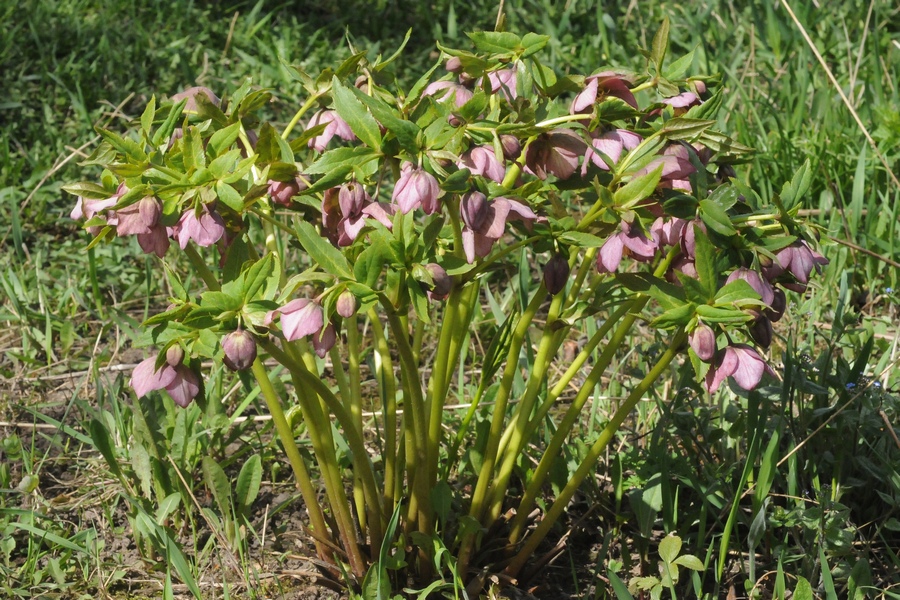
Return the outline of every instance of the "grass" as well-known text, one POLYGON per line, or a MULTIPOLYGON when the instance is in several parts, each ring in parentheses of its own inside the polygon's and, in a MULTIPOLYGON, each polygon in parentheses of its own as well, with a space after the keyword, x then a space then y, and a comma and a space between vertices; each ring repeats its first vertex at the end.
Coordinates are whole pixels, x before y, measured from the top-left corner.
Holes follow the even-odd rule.
MULTIPOLYGON (((414 28, 398 72, 402 82, 435 61, 433 39, 461 43, 462 31, 493 28, 496 6, 440 0, 429 5, 393 1, 298 3, 32 1, 0 3, 0 157, 1 322, 0 391, 0 591, 11 598, 57 593, 68 597, 124 597, 142 590, 236 597, 289 595, 291 573, 308 570, 289 541, 297 527, 290 510, 292 495, 265 420, 255 420, 255 398, 249 397, 229 419, 202 426, 199 410, 177 412, 160 401, 133 406, 122 388, 122 372, 100 370, 137 361, 129 348, 145 315, 165 306, 167 291, 152 263, 118 244, 84 252, 85 238, 67 217, 73 202, 59 187, 84 172, 77 164, 96 142, 95 125, 124 129, 150 98, 200 83, 226 93, 246 78, 275 91, 272 116, 285 122, 304 96, 282 61, 314 71, 348 57, 345 32, 359 48, 388 53, 414 28), (252 455, 261 456, 261 497, 250 507, 227 499, 252 455), (203 464, 204 454, 220 459, 222 474, 203 464), (133 538, 138 551, 115 541, 133 538)), ((705 569, 680 578, 679 596, 723 597, 733 586, 738 597, 801 597, 805 585, 821 598, 900 597, 900 462, 897 346, 900 188, 889 174, 900 170, 900 6, 885 0, 789 4, 863 124, 860 128, 785 7, 764 1, 646 2, 605 6, 585 1, 516 0, 507 3, 508 28, 552 35, 546 62, 559 71, 635 65, 664 14, 671 18, 674 54, 694 53, 694 69, 721 73, 728 91, 723 126, 759 153, 738 172, 767 198, 773 197, 807 159, 816 175, 803 207, 820 226, 829 265, 806 297, 797 299, 779 329, 772 359, 783 366, 783 383, 749 395, 722 394, 712 401, 681 392, 680 370, 633 416, 629 433, 584 494, 585 521, 572 529, 573 563, 560 577, 585 598, 621 597, 609 581, 628 581, 634 573, 655 574, 660 536, 676 532, 705 569)), ((576 457, 602 427, 616 400, 597 398, 569 452, 576 457)), ((638 337, 611 368, 626 390, 654 341, 638 337)), ((218 373, 211 382, 226 398, 234 382, 218 373)), ((565 481, 567 460, 560 463, 555 485, 565 481)))

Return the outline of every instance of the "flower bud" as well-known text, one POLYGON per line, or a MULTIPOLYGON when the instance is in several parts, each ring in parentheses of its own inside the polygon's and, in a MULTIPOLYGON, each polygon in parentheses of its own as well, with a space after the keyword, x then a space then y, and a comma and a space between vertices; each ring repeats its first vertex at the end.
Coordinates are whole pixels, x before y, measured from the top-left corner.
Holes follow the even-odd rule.
POLYGON ((514 135, 505 134, 500 136, 500 142, 503 150, 504 158, 508 160, 516 160, 521 154, 521 145, 519 141, 514 135))
POLYGON ((433 281, 433 286, 428 292, 429 298, 433 300, 442 300, 446 298, 452 289, 453 283, 452 278, 443 267, 436 263, 430 263, 425 265, 425 269, 430 273, 433 281))
POLYGON ((548 262, 545 266, 543 274, 543 278, 544 284, 550 294, 555 295, 564 290, 569 277, 570 271, 568 261, 564 255, 557 252, 548 262))
POLYGON ((692 331, 689 337, 689 345, 700 360, 707 363, 711 362, 716 352, 716 336, 714 330, 709 326, 701 323, 692 331))
POLYGON ((224 353, 223 362, 230 369, 234 371, 245 370, 251 366, 257 356, 257 346, 252 334, 245 330, 240 329, 230 333, 224 337, 221 343, 224 353))
POLYGON ((184 352, 180 345, 175 344, 167 349, 166 354, 166 363, 169 365, 174 367, 179 365, 182 363, 184 356, 184 352))
POLYGON ((774 287, 774 298, 771 304, 771 309, 765 311, 765 314, 771 322, 778 322, 782 317, 786 309, 786 297, 784 291, 779 287, 774 287))
POLYGON ((297 179, 286 182, 271 180, 268 181, 268 192, 273 201, 284 206, 290 206, 293 197, 299 194, 301 190, 301 184, 297 179))
POLYGON ((462 71, 462 65, 461 61, 459 57, 451 57, 446 63, 445 67, 448 72, 458 73, 462 71))
POLYGON ((767 317, 761 316, 753 321, 749 328, 749 335, 758 345, 764 348, 768 348, 771 344, 773 334, 773 330, 771 322, 767 317))
POLYGON ((348 318, 355 314, 357 309, 357 303, 356 298, 353 293, 348 290, 344 290, 339 296, 336 302, 336 311, 342 318, 348 318))

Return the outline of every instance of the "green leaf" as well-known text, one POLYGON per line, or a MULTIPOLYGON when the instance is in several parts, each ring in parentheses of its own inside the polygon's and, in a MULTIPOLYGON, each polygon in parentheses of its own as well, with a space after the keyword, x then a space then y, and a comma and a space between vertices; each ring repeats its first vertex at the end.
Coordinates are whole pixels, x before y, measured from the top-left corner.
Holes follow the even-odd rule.
POLYGON ((682 545, 682 540, 678 535, 671 534, 662 539, 660 542, 658 550, 660 557, 667 563, 673 563, 680 553, 682 545))
POLYGON ((171 106, 168 115, 163 123, 153 136, 152 143, 155 148, 168 143, 177 125, 187 101, 186 98, 171 106))
POLYGON ((692 64, 696 47, 691 52, 670 63, 668 67, 664 69, 663 76, 667 79, 677 79, 681 78, 692 64))
POLYGON ((376 120, 395 136, 401 147, 412 155, 418 153, 417 139, 421 130, 415 123, 402 118, 396 110, 379 98, 367 95, 355 87, 350 87, 349 89, 369 110, 376 120))
POLYGON ((658 74, 662 72, 662 66, 664 62, 668 47, 669 41, 669 32, 670 26, 668 16, 666 16, 653 38, 650 57, 651 61, 656 65, 658 74))
POLYGON ((102 186, 89 182, 76 182, 78 183, 69 184, 62 186, 63 190, 73 195, 88 199, 105 199, 110 198, 113 194, 102 186))
POLYGON ((278 254, 270 253, 255 263, 246 271, 242 293, 245 302, 261 299, 272 300, 278 288, 281 270, 278 254))
POLYGON ((550 40, 550 36, 529 32, 524 35, 520 44, 523 50, 519 58, 526 58, 536 53, 545 47, 550 40))
POLYGON ((375 119, 357 99, 355 95, 344 86, 336 76, 332 80, 332 95, 337 112, 347 123, 351 129, 365 145, 375 150, 380 151, 382 141, 378 125, 375 119))
POLYGON ((719 234, 726 236, 732 236, 737 233, 732 224, 725 210, 717 203, 707 198, 699 201, 699 205, 701 218, 706 225, 719 234))
POLYGON ((306 168, 304 172, 308 174, 324 174, 333 172, 333 171, 346 168, 345 173, 349 173, 355 165, 359 165, 377 158, 378 154, 370 148, 361 146, 355 146, 351 147, 343 147, 332 150, 325 153, 317 160, 306 168))
MULTIPOLYGON (((785 209, 789 210, 799 202, 808 191, 810 187, 812 179, 812 172, 809 159, 807 159, 794 175, 790 182, 786 182, 782 188, 780 195, 780 199, 785 209)), ((864 177, 860 177, 860 170, 858 165, 856 178, 854 178, 854 183, 858 178, 864 181, 864 177)), ((863 170, 865 162, 865 153, 863 150, 862 158, 863 170)))
POLYGON ((201 307, 210 311, 214 314, 240 310, 242 306, 243 302, 242 298, 235 294, 229 294, 222 291, 208 291, 201 294, 201 307))
POLYGON ((360 254, 354 264, 353 269, 356 281, 364 284, 371 288, 374 288, 381 274, 384 264, 390 261, 393 254, 387 241, 380 236, 372 236, 370 245, 365 248, 360 254))
POLYGON ((674 562, 674 564, 696 571, 701 572, 705 570, 703 562, 696 556, 689 554, 685 554, 678 557, 674 562))
POLYGON ((630 182, 616 190, 613 195, 615 206, 625 208, 632 207, 642 200, 650 196, 655 190, 660 181, 663 165, 661 165, 649 173, 633 178, 630 182))
POLYGON ((332 275, 345 279, 353 279, 353 274, 347 261, 343 254, 317 232, 311 223, 300 221, 297 226, 296 231, 298 240, 309 255, 323 270, 332 275))
POLYGON ((703 132, 715 125, 716 121, 710 120, 691 119, 686 117, 677 117, 669 120, 658 133, 667 140, 685 140, 689 142, 693 141, 703 132))
POLYGON ((406 278, 407 289, 409 293, 410 299, 418 319, 427 324, 431 322, 429 315, 429 303, 426 295, 418 281, 410 274, 406 278))
POLYGON ((742 311, 734 309, 728 309, 706 305, 700 305, 696 307, 696 313, 706 321, 714 323, 744 323, 749 321, 753 318, 742 311))
POLYGON ((687 226, 695 228, 695 266, 697 271, 699 282, 706 293, 704 300, 709 300, 715 295, 718 285, 718 272, 716 268, 716 248, 709 239, 705 232, 695 225, 689 222, 687 226))
POLYGON ((254 454, 243 465, 237 479, 235 493, 237 503, 242 507, 249 508, 258 495, 260 487, 262 475, 262 471, 261 458, 259 454, 254 454))
POLYGON ((123 480, 123 476, 117 461, 115 453, 113 449, 113 443, 108 431, 103 423, 96 418, 91 420, 89 427, 90 436, 94 445, 104 458, 110 470, 118 479, 123 480))
POLYGON ((520 50, 521 40, 518 35, 508 32, 480 31, 465 34, 473 41, 477 50, 484 53, 504 55, 508 56, 514 54, 520 50))
POLYGON ((608 569, 607 575, 611 585, 616 595, 616 600, 634 600, 627 587, 623 581, 612 571, 608 569))
POLYGON ((131 139, 107 130, 98 128, 97 131, 105 140, 119 152, 135 163, 142 163, 147 160, 147 156, 138 143, 131 139))
POLYGON ((811 585, 804 577, 798 576, 796 585, 792 596, 792 600, 814 600, 814 597, 811 585))
POLYGON ((231 513, 231 488, 230 483, 224 471, 217 461, 210 456, 204 455, 202 459, 202 469, 204 476, 205 482, 219 508, 222 515, 229 520, 231 513))
POLYGON ((568 231, 559 236, 560 241, 568 245, 573 245, 582 248, 593 248, 602 246, 606 241, 606 240, 597 236, 583 232, 573 231, 568 231))
POLYGON ((153 122, 155 115, 156 102, 155 95, 153 95, 142 114, 140 120, 142 132, 144 133, 146 139, 150 139, 153 122))
POLYGON ((695 305, 691 303, 686 303, 667 310, 652 321, 651 325, 660 329, 671 329, 676 327, 685 325, 693 318, 695 311, 695 305))
POLYGON ((218 130, 210 137, 207 146, 207 150, 212 158, 220 156, 230 148, 238 138, 241 124, 239 121, 233 124, 218 130))
POLYGON ((220 180, 215 183, 216 194, 217 198, 223 202, 227 206, 239 214, 243 212, 244 207, 243 196, 229 184, 221 180, 220 180))
POLYGON ((720 306, 737 304, 746 305, 760 299, 759 293, 755 291, 749 283, 742 279, 738 279, 722 287, 716 294, 714 298, 715 304, 720 306))

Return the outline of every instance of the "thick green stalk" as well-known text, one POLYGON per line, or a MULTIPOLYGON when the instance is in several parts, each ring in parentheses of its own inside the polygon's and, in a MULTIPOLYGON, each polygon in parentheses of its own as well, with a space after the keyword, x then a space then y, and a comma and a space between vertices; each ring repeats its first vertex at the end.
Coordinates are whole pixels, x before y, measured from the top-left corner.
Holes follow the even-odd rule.
POLYGON ((185 248, 185 252, 189 259, 192 265, 206 285, 209 290, 216 291, 220 290, 220 285, 216 277, 209 268, 204 260, 200 255, 193 243, 191 241, 185 248))
POLYGON ((368 312, 375 342, 376 358, 375 362, 376 372, 380 387, 382 401, 381 405, 384 431, 384 443, 382 449, 382 459, 384 464, 383 511, 385 522, 389 520, 400 500, 400 494, 395 492, 395 483, 402 479, 402 470, 398 469, 402 459, 398 456, 397 425, 396 384, 390 351, 382 324, 373 307, 368 312))
POLYGON ((541 522, 525 544, 512 560, 505 570, 506 574, 515 577, 555 524, 573 496, 587 476, 593 473, 597 461, 624 421, 650 388, 679 353, 679 349, 686 337, 684 331, 679 329, 673 337, 669 346, 654 366, 632 391, 610 420, 590 449, 587 455, 570 480, 554 502, 541 522))
POLYGON ((648 297, 638 297, 631 304, 631 311, 623 317, 605 349, 591 370, 575 399, 570 406, 547 447, 524 493, 511 528, 510 540, 517 541, 522 532, 526 518, 532 507, 555 460, 559 457, 562 447, 566 440, 584 405, 590 397, 619 348, 624 341, 639 313, 649 299, 648 297))
MULTIPOLYGON (((469 516, 481 522, 497 456, 506 411, 514 377, 519 364, 519 354, 531 323, 538 309, 546 297, 546 288, 542 283, 534 294, 528 305, 520 315, 512 336, 503 375, 497 393, 490 429, 479 475, 470 505, 469 516)), ((458 556, 459 572, 466 572, 475 539, 474 533, 470 533, 463 538, 458 556)))
POLYGON ((289 135, 301 118, 318 100, 322 94, 320 93, 312 96, 307 100, 295 114, 282 133, 281 136, 283 140, 287 140, 289 135))
POLYGON ((554 342, 561 339, 555 330, 564 299, 564 294, 559 293, 553 297, 537 352, 529 375, 525 392, 517 407, 511 423, 512 433, 506 446, 511 451, 504 453, 502 449, 498 451, 498 455, 503 457, 490 489, 491 500, 482 524, 488 526, 499 518, 506 495, 508 484, 513 472, 518 455, 527 440, 524 436, 530 419, 535 400, 547 378, 547 371, 558 348, 554 342))
POLYGON ((314 541, 319 557, 328 560, 333 560, 333 554, 326 544, 319 540, 331 541, 331 536, 325 522, 316 491, 312 483, 304 462, 295 443, 293 433, 285 417, 280 401, 261 360, 257 358, 252 365, 251 370, 259 385, 277 432, 284 448, 308 512, 314 534, 314 541))

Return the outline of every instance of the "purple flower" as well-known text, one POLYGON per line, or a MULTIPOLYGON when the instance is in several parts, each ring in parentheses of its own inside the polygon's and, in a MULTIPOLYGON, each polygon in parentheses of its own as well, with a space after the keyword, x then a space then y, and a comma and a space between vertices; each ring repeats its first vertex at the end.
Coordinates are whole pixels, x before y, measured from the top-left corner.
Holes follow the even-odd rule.
POLYGON ((762 302, 767 306, 771 306, 774 300, 775 293, 771 284, 757 271, 741 267, 732 272, 726 280, 726 285, 740 279, 746 281, 761 298, 762 302))
POLYGON ((733 377, 737 385, 748 391, 755 389, 760 382, 764 373, 775 374, 755 349, 750 346, 742 344, 736 344, 726 348, 718 353, 715 364, 709 370, 706 377, 706 387, 710 393, 717 391, 722 382, 729 376, 733 377))
MULTIPOLYGON (((687 91, 675 96, 663 99, 662 102, 674 108, 675 109, 685 109, 702 103, 698 95, 693 92, 687 91)), ((676 110, 676 114, 680 114, 678 110, 676 110)), ((682 112, 686 112, 683 110, 679 111, 682 112)))
POLYGON ((660 156, 654 159, 645 167, 635 174, 644 175, 652 172, 662 165, 661 179, 659 187, 664 188, 680 189, 690 192, 691 188, 688 177, 697 170, 690 161, 690 151, 686 146, 679 144, 674 144, 665 148, 660 156))
POLYGON ((162 207, 159 201, 154 197, 145 197, 137 202, 116 211, 117 221, 117 235, 121 237, 129 235, 136 235, 150 233, 151 229, 157 225, 162 212, 162 207))
MULTIPOLYGON (((797 291, 803 291, 809 280, 809 276, 813 269, 819 272, 821 266, 827 265, 829 261, 825 257, 811 249, 808 243, 804 240, 798 240, 789 246, 776 252, 776 261, 763 271, 768 280, 772 280, 786 272, 790 273, 801 285, 797 291)), ((789 284, 784 285, 790 289, 789 284)))
POLYGON ((257 356, 257 346, 253 335, 245 330, 239 329, 226 335, 223 339, 221 343, 224 354, 223 359, 224 364, 230 369, 234 371, 238 371, 245 370, 251 366, 257 356))
POLYGON ((184 113, 198 113, 199 107, 196 98, 202 94, 215 106, 220 106, 220 100, 209 88, 202 86, 195 86, 186 89, 179 93, 173 95, 170 99, 174 105, 182 100, 187 99, 184 109, 184 113))
POLYGON ((453 97, 455 107, 460 108, 473 97, 473 92, 466 87, 458 83, 450 81, 438 81, 430 84, 425 88, 422 94, 423 97, 430 96, 434 96, 436 102, 443 102, 453 97))
POLYGON ((286 340, 293 341, 306 337, 311 336, 313 347, 318 356, 323 357, 336 341, 336 333, 331 323, 326 323, 321 305, 315 301, 304 298, 292 300, 282 307, 267 314, 264 322, 267 326, 271 324, 277 315, 281 314, 281 328, 286 340))
POLYGON ((431 276, 432 280, 432 285, 428 286, 423 283, 427 296, 430 300, 437 301, 445 299, 451 291, 453 286, 453 280, 443 267, 436 263, 430 263, 424 266, 431 276))
POLYGON ((268 180, 268 192, 273 202, 286 206, 290 206, 293 197, 298 195, 301 191, 307 187, 303 182, 296 178, 287 182, 272 180, 268 180))
POLYGON ((401 175, 394 188, 392 200, 399 208, 405 214, 420 206, 426 214, 433 214, 441 208, 438 199, 440 192, 439 184, 433 175, 420 168, 412 167, 411 163, 406 163, 401 175))
POLYGON ((505 168, 503 164, 497 157, 492 146, 488 145, 483 145, 471 148, 462 156, 458 166, 469 169, 473 174, 482 176, 492 180, 498 183, 502 182, 505 175, 505 168))
POLYGON ((555 295, 564 290, 570 274, 570 267, 567 259, 563 254, 557 253, 548 261, 544 268, 543 281, 545 286, 551 295, 555 295))
MULTIPOLYGON (((105 217, 109 226, 117 226, 117 219, 115 211, 109 210, 117 204, 121 198, 129 189, 124 182, 119 185, 115 194, 109 198, 105 199, 86 199, 78 196, 76 204, 70 214, 70 218, 74 220, 79 220, 83 218, 87 220, 91 219, 96 215, 105 211, 105 217)), ((93 235, 97 235, 103 227, 99 226, 92 226, 87 229, 93 235)))
POLYGON ((507 68, 489 72, 487 75, 492 93, 500 93, 509 103, 517 98, 517 73, 515 68, 507 68))
POLYGON ((158 371, 155 367, 156 357, 149 358, 141 362, 133 371, 130 384, 139 398, 154 390, 163 390, 167 391, 175 403, 182 407, 186 407, 199 392, 199 378, 190 368, 182 364, 183 352, 179 346, 173 346, 167 352, 167 360, 158 371))
POLYGON ((216 243, 226 233, 223 219, 216 211, 205 204, 200 204, 199 208, 195 209, 191 208, 184 212, 179 221, 173 229, 181 248, 184 249, 191 240, 201 247, 207 247, 216 243))
POLYGON ((464 250, 469 263, 474 262, 475 256, 484 257, 489 254, 494 243, 502 237, 505 231, 505 224, 511 220, 520 220, 528 223, 538 220, 538 216, 526 205, 516 201, 501 197, 489 202, 483 193, 475 191, 464 195, 460 201, 460 213, 464 225, 462 233, 462 238, 464 250))
POLYGON ((366 218, 374 218, 390 229, 392 225, 393 207, 385 203, 373 202, 363 186, 354 181, 337 188, 331 188, 325 192, 322 206, 324 230, 334 244, 341 247, 349 246, 359 235, 366 224, 366 218))
POLYGON ((621 231, 611 236, 600 248, 597 258, 597 268, 599 273, 611 273, 616 272, 624 256, 628 255, 642 262, 651 261, 656 254, 658 245, 652 233, 649 238, 642 230, 622 220, 621 231))
POLYGON ((336 135, 345 141, 349 141, 357 139, 355 135, 349 126, 339 115, 335 110, 319 110, 312 118, 309 123, 308 129, 323 124, 327 124, 324 131, 317 136, 309 140, 308 146, 319 152, 323 152, 332 138, 336 135))
POLYGON ((713 359, 716 353, 716 336, 714 331, 710 326, 700 323, 696 327, 691 333, 689 337, 689 344, 691 348, 700 360, 708 363, 713 359))
POLYGON ((638 146, 642 140, 641 136, 627 130, 616 129, 593 139, 585 155, 585 161, 582 167, 582 174, 586 173, 588 163, 593 162, 598 168, 609 171, 611 166, 617 164, 623 152, 632 150, 638 146))
POLYGON ((680 244, 685 234, 686 227, 690 223, 684 219, 676 217, 665 220, 660 216, 651 226, 651 232, 653 236, 658 242, 660 246, 674 246, 680 244))
POLYGON ((561 179, 567 179, 574 173, 578 166, 579 158, 585 154, 588 145, 572 130, 563 128, 543 134, 528 146, 526 153, 526 171, 542 179, 546 179, 549 173, 561 179))
POLYGON ((311 339, 314 351, 322 359, 334 345, 336 341, 336 332, 332 324, 328 323, 323 329, 313 334, 311 339))
POLYGON ((161 223, 157 223, 147 233, 138 233, 137 238, 138 242, 143 251, 148 254, 155 254, 160 258, 164 257, 170 246, 169 234, 170 228, 164 227, 161 223))
POLYGON ((590 110, 599 97, 606 96, 614 96, 623 100, 634 108, 638 107, 635 97, 629 88, 629 81, 623 74, 613 71, 605 71, 585 78, 585 88, 577 95, 570 108, 570 114, 586 112, 590 110))

